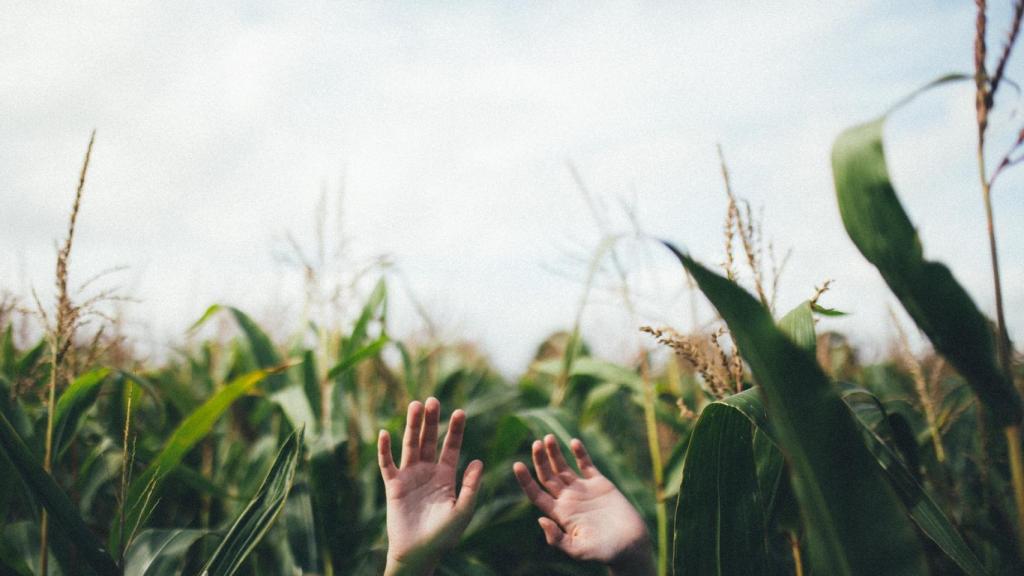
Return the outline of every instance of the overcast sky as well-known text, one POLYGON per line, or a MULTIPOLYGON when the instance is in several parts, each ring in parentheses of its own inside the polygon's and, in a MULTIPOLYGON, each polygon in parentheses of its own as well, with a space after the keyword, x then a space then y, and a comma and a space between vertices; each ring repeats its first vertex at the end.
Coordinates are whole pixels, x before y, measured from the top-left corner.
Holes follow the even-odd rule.
MULTIPOLYGON (((331 210, 345 189, 343 233, 355 262, 386 254, 447 335, 476 341, 509 373, 520 372, 544 335, 573 323, 587 270, 571 257, 596 248, 600 234, 567 165, 574 164, 616 231, 629 228, 623 205, 631 206, 645 231, 680 242, 709 265, 721 262, 725 201, 715 148, 723 145, 737 193, 764 210, 765 230, 779 253, 793 249, 778 299, 783 310, 808 297, 823 279, 836 280, 824 303, 854 313, 825 325, 851 333, 868 350, 883 351, 892 335, 887 288, 844 234, 834 197, 829 160, 831 141, 846 126, 869 119, 918 86, 948 71, 972 71, 973 3, 932 0, 799 2, 218 2, 46 3, 7 0, 0 45, 0 289, 50 294, 56 242, 60 241, 89 132, 98 129, 73 258, 72 283, 116 265, 129 267, 106 281, 140 301, 123 308, 137 330, 158 347, 183 340, 185 330, 211 302, 236 304, 281 332, 302 315, 302 272, 282 259, 289 233, 309 252, 315 244, 315 210, 326 186, 331 210)), ((921 233, 927 255, 948 263, 985 311, 993 310, 985 228, 974 156, 973 91, 964 84, 933 91, 891 118, 886 151, 899 193, 921 233)), ((639 319, 631 322, 612 297, 600 293, 583 317, 588 336, 600 352, 621 358, 636 341, 636 322, 691 326, 687 299, 679 300, 681 277, 672 258, 651 248, 644 257, 628 257, 626 266, 642 300, 639 319)), ((994 191, 1011 334, 1024 338, 1024 177, 1010 174, 994 191)), ((1006 88, 992 156, 1020 129, 1014 93, 1006 88)), ((395 278, 394 321, 399 334, 420 325, 395 278)), ((991 46, 1000 46, 1006 21, 1004 8, 992 14, 991 46)), ((328 237, 339 236, 333 215, 328 237)))

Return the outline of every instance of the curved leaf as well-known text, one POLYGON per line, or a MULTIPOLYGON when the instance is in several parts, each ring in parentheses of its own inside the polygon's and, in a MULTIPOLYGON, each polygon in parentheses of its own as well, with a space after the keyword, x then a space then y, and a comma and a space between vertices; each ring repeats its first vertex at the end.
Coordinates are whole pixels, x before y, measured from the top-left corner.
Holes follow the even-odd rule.
POLYGON ((863 255, 877 268, 888 285, 918 326, 928 337, 936 348, 966 379, 996 420, 1003 426, 1020 423, 1023 413, 1020 398, 1009 379, 997 366, 991 327, 968 294, 943 264, 925 260, 919 237, 897 197, 889 176, 882 144, 884 116, 878 120, 849 128, 837 138, 832 151, 832 161, 838 204, 847 233, 863 255))
POLYGON ((768 573, 765 533, 765 513, 761 499, 753 448, 754 427, 747 415, 727 404, 716 402, 704 408, 693 432, 685 458, 684 470, 675 519, 674 554, 674 574, 699 576, 707 574, 750 576, 768 573))
MULTIPOLYGON (((214 304, 207 309, 199 320, 192 325, 189 330, 193 331, 197 329, 222 309, 228 310, 231 314, 247 339, 250 351, 257 368, 270 368, 278 366, 283 363, 281 358, 268 335, 263 331, 255 321, 241 310, 235 307, 218 304, 214 304)), ((272 392, 276 391, 287 385, 287 378, 283 373, 276 372, 267 378, 267 389, 272 392)))
POLYGON ((282 371, 284 366, 273 370, 258 370, 242 375, 229 383, 182 421, 166 442, 161 452, 149 465, 144 472, 130 483, 127 494, 124 527, 117 521, 111 531, 111 547, 117 549, 133 531, 137 530, 156 504, 156 495, 164 478, 177 466, 194 445, 207 435, 221 415, 237 400, 270 375, 282 371))
POLYGON ((883 438, 879 431, 888 426, 885 411, 877 398, 868 391, 861 388, 851 387, 843 391, 843 399, 862 425, 861 430, 868 447, 918 528, 969 576, 985 576, 987 571, 945 514, 915 477, 898 455, 883 438))
POLYGON ((926 574, 922 549, 895 493, 883 478, 860 437, 857 424, 810 354, 796 345, 774 323, 768 312, 746 291, 666 244, 678 258, 727 323, 763 392, 775 436, 788 461, 793 487, 807 531, 811 560, 816 572, 830 575, 891 574, 926 574))
POLYGON ((18 436, 6 417, 0 412, 0 445, 26 483, 30 486, 52 517, 56 524, 78 548, 86 562, 101 576, 116 576, 121 573, 107 550, 91 532, 68 497, 57 485, 51 476, 47 473, 18 436))
POLYGON ((132 544, 125 552, 124 569, 125 574, 135 576, 160 576, 177 574, 188 550, 196 542, 210 533, 206 530, 180 529, 160 529, 144 530, 137 535, 132 544))
POLYGON ((800 347, 814 352, 816 345, 816 339, 812 305, 810 301, 804 301, 789 312, 778 322, 780 329, 784 332, 800 347))
POLYGON ((200 573, 204 576, 230 576, 235 573, 272 525, 283 508, 293 483, 296 468, 302 448, 302 431, 298 430, 289 435, 282 446, 271 468, 257 492, 236 520, 200 573))
POLYGON ((99 395, 101 385, 109 374, 110 370, 106 368, 100 368, 78 376, 61 395, 55 407, 53 431, 53 452, 59 455, 65 443, 71 439, 81 426, 83 417, 99 395))

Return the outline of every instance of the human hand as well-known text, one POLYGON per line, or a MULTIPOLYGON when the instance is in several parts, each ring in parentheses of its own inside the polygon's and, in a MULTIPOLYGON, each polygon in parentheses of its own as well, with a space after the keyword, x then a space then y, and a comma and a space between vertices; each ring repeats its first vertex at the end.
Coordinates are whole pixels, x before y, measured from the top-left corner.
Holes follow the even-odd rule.
POLYGON ((574 559, 596 561, 609 565, 613 574, 625 575, 630 574, 643 575, 654 574, 651 546, 644 520, 617 488, 597 470, 581 441, 573 438, 570 445, 582 477, 578 476, 568 465, 554 436, 549 434, 541 441, 535 441, 532 446, 532 458, 537 476, 544 489, 533 479, 526 465, 517 461, 513 466, 513 471, 520 486, 530 500, 546 516, 540 518, 539 522, 548 544, 561 550, 574 559))
POLYGON ((379 464, 386 491, 388 546, 386 576, 398 574, 423 575, 431 574, 443 551, 455 544, 472 517, 476 496, 482 477, 483 463, 476 459, 468 465, 463 476, 461 491, 456 496, 455 475, 458 465, 466 418, 462 410, 453 411, 440 456, 435 462, 440 410, 440 404, 436 398, 428 398, 424 405, 417 401, 409 404, 401 454, 401 468, 396 467, 392 457, 390 435, 384 429, 380 433, 378 443, 379 464))

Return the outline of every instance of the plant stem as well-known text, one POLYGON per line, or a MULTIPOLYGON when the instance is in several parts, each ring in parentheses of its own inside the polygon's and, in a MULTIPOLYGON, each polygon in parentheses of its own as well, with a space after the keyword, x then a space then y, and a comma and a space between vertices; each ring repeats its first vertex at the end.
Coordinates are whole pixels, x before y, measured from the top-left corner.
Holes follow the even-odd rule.
POLYGON ((794 576, 803 576, 803 569, 799 543, 799 539, 793 530, 786 534, 790 544, 792 557, 794 562, 794 576))
MULTIPOLYGON (((996 239, 994 228, 994 220, 991 199, 991 191, 990 182, 985 181, 984 176, 982 189, 986 218, 990 252, 991 265, 993 274, 997 328, 997 349, 999 362, 1007 378, 1012 379, 1012 373, 1010 345, 1004 311, 996 239)), ((980 169, 984 171, 983 159, 979 150, 980 169)))
POLYGON ((1012 480, 1017 511, 1018 528, 1017 532, 1018 540, 1018 548, 1024 555, 1024 460, 1022 460, 1021 429, 1019 425, 1005 427, 1004 432, 1007 438, 1012 480))
POLYGON ((668 545, 667 512, 665 502, 665 491, 663 471, 658 435, 655 406, 655 393, 654 384, 651 380, 649 375, 648 354, 642 353, 641 368, 644 390, 644 409, 646 429, 656 496, 657 551, 658 555, 657 572, 658 576, 668 576, 668 545))
MULTIPOLYGON (((55 393, 57 385, 60 359, 58 354, 59 342, 51 344, 51 368, 48 389, 47 412, 47 420, 43 466, 43 470, 47 473, 52 473, 52 453, 54 414, 55 410, 55 393)), ((48 575, 48 536, 49 520, 47 511, 44 507, 41 513, 40 524, 40 574, 44 576, 48 575)), ((54 339, 58 338, 54 334, 54 339)))

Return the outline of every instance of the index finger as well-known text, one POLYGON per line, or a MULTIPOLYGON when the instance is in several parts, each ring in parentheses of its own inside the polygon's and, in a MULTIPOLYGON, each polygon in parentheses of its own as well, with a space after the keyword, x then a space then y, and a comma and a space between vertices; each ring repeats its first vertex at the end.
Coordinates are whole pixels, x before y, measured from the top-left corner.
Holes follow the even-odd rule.
POLYGON ((520 462, 513 463, 513 471, 516 479, 519 485, 527 497, 539 510, 546 515, 551 516, 554 510, 555 502, 551 495, 544 491, 540 487, 531 475, 526 465, 520 462))

